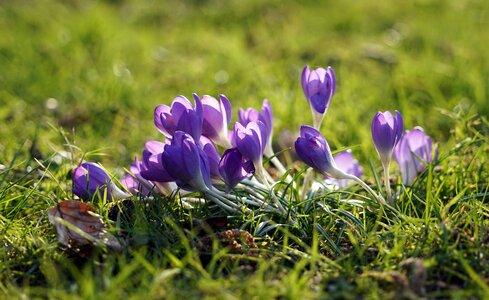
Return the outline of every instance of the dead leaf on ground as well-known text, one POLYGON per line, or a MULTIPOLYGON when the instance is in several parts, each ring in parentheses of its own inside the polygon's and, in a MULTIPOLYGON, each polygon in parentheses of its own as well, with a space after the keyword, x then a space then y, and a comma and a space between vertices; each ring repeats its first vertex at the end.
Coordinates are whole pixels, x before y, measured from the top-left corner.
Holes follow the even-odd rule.
POLYGON ((121 251, 121 246, 118 240, 111 234, 106 231, 106 226, 101 219, 99 215, 95 213, 95 209, 89 205, 80 201, 66 200, 59 203, 48 211, 49 221, 55 226, 57 233, 57 238, 60 243, 70 248, 76 249, 85 248, 88 246, 99 246, 106 247, 115 251, 121 251))

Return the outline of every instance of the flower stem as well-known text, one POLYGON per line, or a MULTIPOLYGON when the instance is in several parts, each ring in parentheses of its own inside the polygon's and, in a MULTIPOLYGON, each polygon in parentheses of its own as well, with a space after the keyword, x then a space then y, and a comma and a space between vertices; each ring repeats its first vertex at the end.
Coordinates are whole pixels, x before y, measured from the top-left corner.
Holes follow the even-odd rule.
POLYGON ((275 202, 280 211, 285 215, 287 214, 287 210, 285 210, 277 196, 276 196, 274 192, 274 188, 276 184, 275 184, 271 186, 270 191, 270 196, 275 202))
POLYGON ((221 192, 216 189, 210 189, 207 191, 209 195, 213 196, 213 202, 215 202, 220 207, 233 212, 240 212, 240 211, 243 207, 239 204, 234 203, 221 195, 220 193, 221 192))
MULTIPOLYGON (((270 160, 280 173, 280 176, 282 176, 287 173, 287 169, 286 169, 278 158, 277 158, 274 153, 273 156, 271 156, 270 160)), ((288 173, 285 179, 285 182, 289 183, 293 180, 291 175, 289 174, 288 173)))
POLYGON ((272 156, 270 160, 280 173, 282 175, 284 175, 287 171, 283 165, 280 161, 276 156, 272 156))
MULTIPOLYGON (((267 179, 267 177, 265 173, 266 172, 261 164, 255 164, 255 176, 258 181, 265 185, 266 189, 269 190, 271 186, 270 182, 267 179)), ((267 173, 268 177, 270 177, 269 173, 268 175, 267 173)))
POLYGON ((359 184, 369 193, 381 204, 383 205, 387 205, 386 201, 385 200, 381 195, 374 192, 366 183, 356 176, 355 175, 347 174, 346 174, 347 175, 345 179, 350 179, 355 181, 359 184))
POLYGON ((306 196, 310 181, 311 181, 313 173, 313 168, 308 168, 306 171, 306 176, 305 174, 301 193, 301 200, 305 200, 305 196, 306 196))
MULTIPOLYGON (((220 199, 222 202, 229 203, 236 205, 238 204, 233 203, 233 200, 241 201, 250 205, 256 206, 256 207, 265 209, 267 211, 273 212, 279 214, 283 214, 287 213, 283 209, 278 209, 272 206, 268 203, 264 201, 264 198, 259 195, 255 195, 255 194, 250 192, 249 197, 250 198, 236 195, 223 193, 222 191, 216 190, 215 193, 216 193, 215 197, 220 199)), ((246 213, 252 210, 245 208, 246 213)), ((238 208, 244 209, 240 204, 238 208)), ((247 188, 250 190, 252 188, 247 188)))
POLYGON ((382 162, 383 167, 384 171, 384 185, 385 185, 387 201, 392 204, 393 197, 392 199, 392 193, 390 183, 390 176, 389 171, 390 162, 382 162))
POLYGON ((249 179, 243 179, 241 182, 244 186, 251 187, 256 189, 260 189, 264 192, 268 191, 267 190, 266 186, 260 183, 256 178, 252 178, 251 180, 249 179))

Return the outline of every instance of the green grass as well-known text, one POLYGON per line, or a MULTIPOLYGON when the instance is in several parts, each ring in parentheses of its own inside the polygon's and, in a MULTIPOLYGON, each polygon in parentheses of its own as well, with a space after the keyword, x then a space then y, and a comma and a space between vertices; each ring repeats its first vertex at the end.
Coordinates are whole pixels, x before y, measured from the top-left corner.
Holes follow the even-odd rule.
MULTIPOLYGON (((0 298, 228 298, 414 298, 421 295, 430 298, 485 298, 489 293, 489 154, 489 84, 488 20, 489 8, 487 1, 321 1, 185 1, 70 1, 14 1, 0 3, 0 237, 0 298), (370 136, 370 121, 377 110, 400 110, 408 129, 420 124, 439 145, 441 157, 409 188, 403 189, 397 204, 404 218, 337 201, 341 198, 359 199, 364 196, 353 187, 343 192, 318 195, 303 203, 292 204, 300 215, 294 226, 278 216, 230 216, 230 228, 242 228, 255 235, 258 250, 235 253, 214 241, 210 253, 198 251, 202 239, 180 225, 194 218, 222 215, 222 211, 202 207, 192 211, 180 209, 176 200, 159 198, 152 202, 135 201, 132 210, 124 206, 125 215, 110 224, 111 231, 119 236, 124 250, 117 254, 100 249, 87 259, 59 248, 54 228, 47 219, 47 209, 63 199, 72 199, 70 171, 83 158, 100 161, 119 178, 135 156, 139 155, 146 140, 162 138, 152 124, 154 106, 169 103, 178 94, 226 94, 234 104, 233 121, 238 107, 259 106, 265 97, 271 101, 275 116, 275 143, 286 144, 285 130, 296 136, 300 124, 311 124, 312 120, 300 86, 300 72, 306 63, 312 67, 332 65, 336 72, 339 87, 321 129, 333 149, 352 147, 372 183, 375 175, 368 166, 373 161, 375 171, 381 171, 370 136), (74 152, 67 160, 58 156, 59 151, 74 152), (48 107, 49 98, 56 99, 56 107, 48 107), (318 206, 321 200, 330 210, 318 206)), ((106 202, 92 201, 105 221, 110 213, 106 202)))

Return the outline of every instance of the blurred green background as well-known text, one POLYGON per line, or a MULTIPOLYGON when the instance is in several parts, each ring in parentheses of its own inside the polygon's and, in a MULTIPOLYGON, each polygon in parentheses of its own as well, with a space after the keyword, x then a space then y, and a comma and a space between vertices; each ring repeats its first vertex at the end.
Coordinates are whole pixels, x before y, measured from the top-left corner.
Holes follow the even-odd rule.
POLYGON ((170 104, 175 95, 182 94, 190 98, 192 93, 229 96, 234 106, 233 121, 238 107, 252 106, 259 108, 263 99, 268 98, 272 103, 275 115, 275 139, 284 128, 296 132, 300 124, 311 124, 310 110, 300 87, 300 73, 305 64, 314 67, 331 65, 336 70, 338 89, 321 129, 334 148, 354 145, 354 154, 364 161, 375 153, 370 140, 370 121, 376 111, 399 109, 403 115, 407 129, 419 124, 439 143, 450 142, 457 119, 470 118, 476 113, 485 118, 489 115, 488 92, 489 2, 484 0, 344 1, 209 0, 205 1, 42 1, 0 1, 0 163, 7 164, 18 152, 35 157, 46 157, 63 148, 65 141, 57 129, 63 128, 69 141, 85 151, 101 149, 108 155, 97 159, 111 166, 127 167, 135 155, 139 154, 146 140, 162 138, 153 125, 153 108, 160 103, 170 104))

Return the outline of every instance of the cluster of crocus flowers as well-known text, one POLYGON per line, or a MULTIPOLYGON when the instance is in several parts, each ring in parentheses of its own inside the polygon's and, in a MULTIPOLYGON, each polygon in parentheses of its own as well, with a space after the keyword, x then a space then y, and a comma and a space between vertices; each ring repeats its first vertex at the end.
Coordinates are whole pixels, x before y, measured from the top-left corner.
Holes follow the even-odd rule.
MULTIPOLYGON (((101 166, 94 163, 84 162, 73 171, 73 193, 83 199, 88 199, 97 194, 104 194, 108 200, 130 197, 128 193, 145 197, 157 194, 172 195, 178 192, 184 198, 195 191, 224 210, 235 213, 248 212, 251 205, 262 210, 286 215, 287 211, 274 193, 275 180, 262 165, 265 156, 277 170, 280 176, 289 173, 276 156, 272 148, 273 126, 273 113, 269 100, 264 100, 260 111, 250 108, 238 110, 238 120, 230 130, 232 107, 230 99, 221 94, 217 99, 211 96, 193 94, 193 104, 185 96, 176 96, 170 105, 158 105, 154 111, 154 124, 162 135, 162 139, 146 141, 141 160, 136 157, 129 169, 130 173, 125 175, 121 182, 127 193, 123 192, 101 166)), ((384 198, 375 192, 362 180, 363 170, 349 149, 333 156, 327 141, 320 131, 321 124, 336 90, 335 73, 331 67, 311 70, 305 66, 301 79, 303 91, 310 105, 313 117, 313 126, 301 125, 300 134, 295 143, 295 149, 300 159, 311 168, 306 177, 312 176, 312 168, 323 175, 322 180, 327 180, 339 189, 356 182, 371 194, 380 204, 386 204, 384 198)), ((403 121, 399 112, 391 113, 387 111, 376 113, 371 126, 374 144, 384 167, 388 200, 391 196, 389 181, 389 166, 392 155, 400 166, 404 184, 408 186, 433 158, 432 140, 418 127, 403 134, 403 121)), ((288 174, 284 180, 289 184, 297 185, 288 174)), ((303 184, 307 186, 305 177, 303 184)))
POLYGON ((424 130, 418 126, 412 130, 403 132, 404 126, 401 114, 397 111, 393 114, 387 111, 383 113, 379 111, 373 118, 371 129, 373 141, 382 163, 385 177, 385 186, 388 199, 394 201, 390 187, 389 174, 389 168, 391 159, 393 156, 400 168, 403 185, 411 185, 414 181, 418 174, 425 170, 425 165, 432 162, 437 153, 436 147, 433 155, 433 147, 431 138, 425 134, 424 130))
MULTIPOLYGON (((219 95, 219 100, 207 95, 200 97, 194 93, 194 105, 184 96, 177 96, 170 105, 158 105, 154 112, 154 124, 163 136, 161 141, 147 141, 140 161, 137 156, 130 168, 131 174, 128 174, 120 181, 129 193, 145 196, 155 193, 167 195, 180 191, 184 194, 199 192, 205 197, 223 209, 232 212, 248 211, 247 205, 257 206, 264 210, 285 213, 281 204, 275 200, 269 203, 264 196, 257 193, 244 197, 229 192, 244 180, 254 176, 254 180, 247 182, 262 187, 270 187, 274 180, 263 167, 263 156, 274 156, 271 144, 273 125, 273 113, 269 102, 264 100, 261 112, 251 108, 239 111, 239 121, 235 123, 232 131, 228 130, 232 109, 230 101, 223 95, 219 95)), ((115 191, 109 177, 101 180, 94 176, 90 183, 95 186, 103 184, 111 188, 105 190, 109 195, 115 191)), ((84 187, 74 182, 74 190, 76 194, 85 199, 87 195, 77 192, 84 187)), ((276 163, 284 170, 282 164, 276 163)))
MULTIPOLYGON (((381 203, 386 203, 381 195, 377 194, 360 179, 363 172, 360 166, 350 151, 345 151, 333 156, 328 144, 319 131, 322 121, 331 101, 336 89, 336 80, 334 71, 331 67, 312 70, 307 66, 303 69, 301 81, 304 94, 311 107, 314 128, 307 126, 301 127, 300 136, 294 145, 299 158, 312 168, 326 176, 328 181, 338 187, 344 187, 355 181, 359 183, 381 203)), ((418 127, 403 134, 404 126, 402 115, 397 111, 393 114, 388 111, 383 112, 377 112, 372 121, 371 130, 373 142, 383 166, 387 198, 393 201, 390 185, 389 167, 393 154, 400 167, 404 185, 408 185, 412 183, 418 174, 424 170, 426 164, 431 162, 433 157, 431 139, 418 127)))
MULTIPOLYGON (((174 181, 179 188, 188 191, 197 191, 210 195, 210 199, 221 207, 231 211, 238 211, 244 208, 239 202, 258 205, 272 210, 277 208, 260 200, 238 199, 216 188, 222 183, 228 191, 232 189, 244 179, 256 174, 258 179, 264 184, 268 184, 268 177, 263 167, 262 157, 265 151, 271 149, 272 122, 273 120, 271 108, 268 101, 264 101, 262 113, 250 108, 239 113, 240 121, 235 123, 233 132, 228 132, 232 108, 229 100, 223 95, 219 95, 219 100, 207 95, 200 98, 194 94, 195 106, 192 106, 188 100, 182 96, 175 98, 171 107, 160 105, 155 110, 155 125, 166 138, 166 142, 161 152, 161 162, 153 168, 164 169, 171 176, 164 181, 174 181), (224 149, 222 156, 217 148, 224 149)), ((142 174, 144 179, 151 179, 142 174)))

